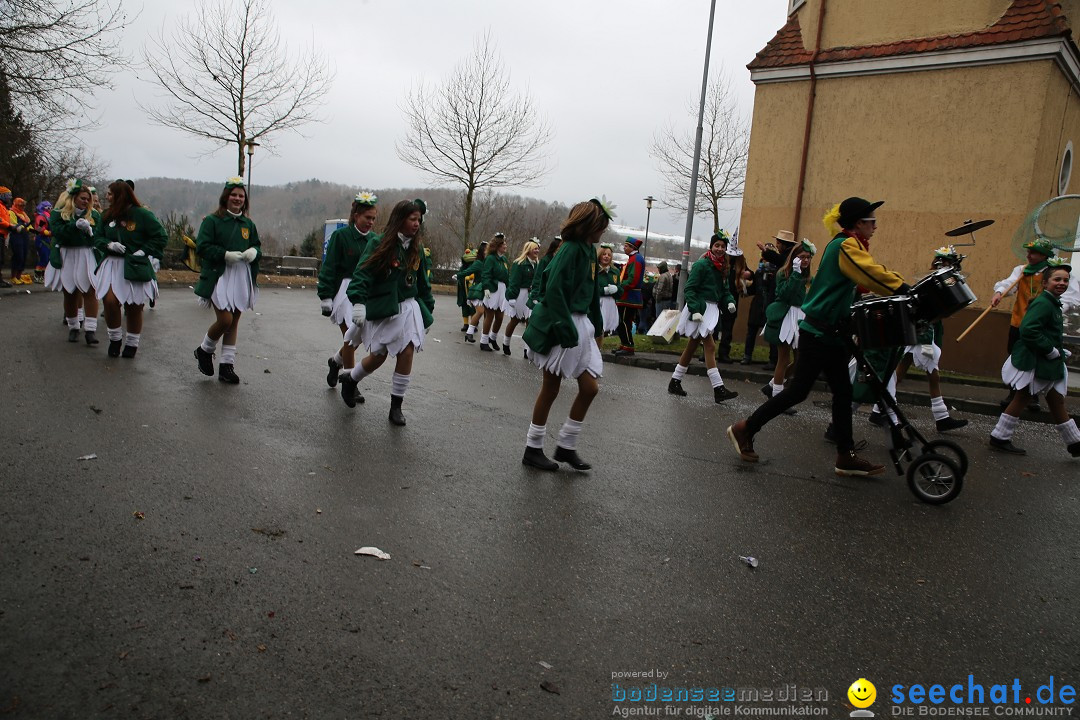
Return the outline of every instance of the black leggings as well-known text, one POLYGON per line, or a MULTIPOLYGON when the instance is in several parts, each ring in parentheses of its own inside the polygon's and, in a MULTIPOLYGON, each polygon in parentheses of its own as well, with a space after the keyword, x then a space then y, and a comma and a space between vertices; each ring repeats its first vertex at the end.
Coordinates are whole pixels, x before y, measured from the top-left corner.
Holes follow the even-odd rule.
POLYGON ((852 434, 852 388, 848 366, 852 355, 847 347, 828 342, 804 330, 800 330, 798 348, 799 360, 796 366, 794 378, 786 388, 759 407, 747 420, 747 429, 751 435, 756 434, 770 421, 785 410, 802 402, 808 395, 819 375, 823 373, 832 393, 832 418, 834 434, 839 451, 851 451, 854 446, 852 434))

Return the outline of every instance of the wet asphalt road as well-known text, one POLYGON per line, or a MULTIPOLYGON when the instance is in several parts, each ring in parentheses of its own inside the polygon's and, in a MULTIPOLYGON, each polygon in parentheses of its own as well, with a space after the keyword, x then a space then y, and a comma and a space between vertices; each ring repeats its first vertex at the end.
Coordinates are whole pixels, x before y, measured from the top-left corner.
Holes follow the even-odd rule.
MULTIPOLYGON (((879 717, 889 712, 883 699, 894 683, 1019 680, 1032 689, 1053 674, 1060 682, 1080 682, 1077 617, 1080 471, 1049 426, 1024 425, 1016 437, 1035 457, 992 456, 984 443, 993 419, 978 417, 956 434, 973 462, 960 498, 937 508, 917 502, 901 478, 843 479, 833 476, 831 448, 819 440, 829 411, 810 402, 758 435, 759 466, 742 465, 726 442, 724 428, 763 400, 756 387, 735 382, 741 397, 717 407, 704 377, 687 378, 688 399, 667 395, 665 374, 609 364, 578 445, 594 472, 541 474, 519 463, 539 376, 516 344, 511 358, 462 343, 451 298, 438 297, 437 324, 417 362, 405 405, 406 429, 388 425, 390 364, 360 384, 368 402, 350 411, 325 384, 326 360, 339 340, 308 289, 263 288, 258 310, 242 321, 235 388, 198 374, 192 352, 212 319, 186 289, 168 290, 148 318, 136 360, 108 359, 102 345, 67 344, 57 295, 38 293, 1 299, 3 423, 0 499, 0 712, 27 718, 143 717, 164 718, 610 718, 613 673, 660 670, 672 686, 825 688, 830 718, 846 716, 846 688, 860 676, 877 683, 879 717), (392 554, 390 562, 352 554, 369 544, 392 554), (760 559, 756 571, 739 561, 747 553, 760 559)), ((566 386, 549 421, 548 453, 574 393, 566 386)), ((875 459, 886 459, 879 431, 856 419, 875 459)), ((931 427, 928 410, 911 412, 921 430, 931 427)))

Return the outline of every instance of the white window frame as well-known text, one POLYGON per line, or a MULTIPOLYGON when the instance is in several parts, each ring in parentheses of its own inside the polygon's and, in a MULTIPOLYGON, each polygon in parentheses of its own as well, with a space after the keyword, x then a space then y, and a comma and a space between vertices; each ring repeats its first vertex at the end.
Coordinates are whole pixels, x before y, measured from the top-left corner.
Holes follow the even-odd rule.
POLYGON ((1070 139, 1067 144, 1062 157, 1057 184, 1058 192, 1059 196, 1067 194, 1067 190, 1071 179, 1071 175, 1075 162, 1075 158, 1073 150, 1073 144, 1070 139))
POLYGON ((789 0, 788 16, 792 15, 798 8, 805 4, 806 0, 789 0))

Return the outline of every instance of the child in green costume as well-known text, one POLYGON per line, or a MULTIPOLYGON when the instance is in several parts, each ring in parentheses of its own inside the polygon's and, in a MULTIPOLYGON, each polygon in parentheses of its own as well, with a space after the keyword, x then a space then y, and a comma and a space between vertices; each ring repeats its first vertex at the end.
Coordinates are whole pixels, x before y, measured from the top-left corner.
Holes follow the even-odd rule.
POLYGON ((64 292, 64 319, 69 329, 68 342, 77 342, 80 322, 80 312, 85 311, 83 326, 87 345, 98 345, 96 334, 98 311, 98 299, 94 291, 92 276, 98 262, 94 248, 95 238, 101 234, 101 216, 92 207, 92 194, 87 184, 81 179, 71 179, 58 199, 50 218, 49 229, 53 239, 49 262, 45 275, 45 285, 51 290, 64 292))
POLYGON ((531 309, 528 304, 530 290, 536 269, 540 246, 537 237, 525 243, 520 254, 511 267, 510 280, 506 288, 505 294, 509 308, 510 319, 503 336, 502 351, 508 357, 511 353, 509 345, 515 329, 519 323, 523 322, 527 323, 531 313, 531 309))

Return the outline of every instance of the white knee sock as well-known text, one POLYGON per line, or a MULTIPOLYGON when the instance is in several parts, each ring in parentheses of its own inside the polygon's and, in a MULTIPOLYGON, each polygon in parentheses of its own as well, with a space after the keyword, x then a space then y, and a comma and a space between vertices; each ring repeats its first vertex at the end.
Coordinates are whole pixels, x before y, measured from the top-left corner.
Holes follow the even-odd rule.
POLYGON ((576 421, 568 418, 560 429, 557 446, 571 450, 575 450, 578 438, 580 434, 582 426, 582 422, 576 421))
POLYGON ((995 427, 991 433, 991 437, 1000 440, 1010 440, 1016 428, 1019 418, 1003 413, 1002 412, 995 427))
POLYGON ((466 334, 467 335, 471 336, 475 334, 477 327, 474 325, 469 324, 466 334))
POLYGON ((343 374, 347 373, 353 381, 358 382, 368 375, 368 372, 364 370, 362 362, 358 362, 351 370, 345 370, 343 374))
POLYGON ((122 329, 120 326, 115 328, 107 328, 107 334, 110 341, 118 341, 122 339, 123 335, 122 329))
POLYGON ((530 423, 529 429, 527 433, 526 446, 532 448, 538 448, 542 449, 546 432, 546 425, 539 426, 530 423))
POLYGON ((236 350, 236 345, 226 345, 222 344, 222 353, 220 362, 224 364, 235 364, 236 350))
POLYGON ((710 379, 711 385, 714 389, 723 386, 723 381, 719 371, 717 368, 711 368, 707 370, 707 375, 710 379))
POLYGON ((1055 426, 1064 442, 1068 445, 1073 443, 1080 442, 1080 430, 1077 426, 1075 420, 1071 419, 1069 421, 1055 426))
POLYGON ((141 334, 134 334, 129 332, 126 337, 124 344, 127 346, 135 347, 139 347, 140 342, 141 334))
POLYGON ((334 362, 339 366, 343 365, 343 359, 340 350, 333 356, 334 362))
POLYGON ((411 375, 403 375, 396 372, 392 373, 391 395, 393 396, 404 397, 411 379, 411 375))
POLYGON ((201 348, 206 352, 212 354, 216 351, 217 345, 217 340, 211 340, 207 334, 203 340, 201 344, 201 348))
POLYGON ((508 347, 509 347, 511 340, 512 336, 508 335, 504 335, 502 340, 504 345, 508 347))
POLYGON ((77 317, 65 317, 65 320, 69 329, 79 329, 79 321, 77 317))
POLYGON ((96 332, 98 321, 97 317, 90 318, 86 318, 83 324, 84 330, 88 332, 96 332))
POLYGON ((80 307, 77 311, 77 321, 81 323, 81 322, 85 320, 85 313, 84 308, 80 307))
POLYGON ((481 344, 487 344, 488 342, 489 337, 487 333, 483 333, 481 334, 481 338, 480 340, 481 344))
POLYGON ((951 417, 942 396, 931 397, 931 407, 933 416, 936 422, 951 417))
POLYGON ((681 381, 685 375, 688 369, 688 367, 680 364, 676 364, 674 371, 672 375, 672 379, 681 381))
POLYGON ((783 391, 784 387, 783 383, 778 384, 776 383, 771 383, 773 396, 778 394, 783 391))

